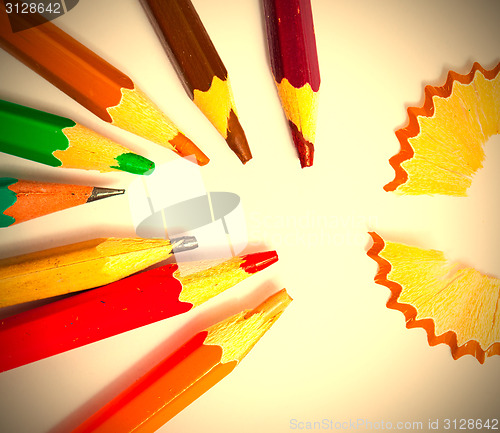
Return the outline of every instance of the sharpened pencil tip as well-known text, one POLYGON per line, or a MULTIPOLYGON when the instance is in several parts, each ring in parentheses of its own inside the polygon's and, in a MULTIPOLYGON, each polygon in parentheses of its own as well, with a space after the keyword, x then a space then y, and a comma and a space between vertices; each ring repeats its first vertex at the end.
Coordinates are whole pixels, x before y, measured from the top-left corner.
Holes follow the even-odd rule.
POLYGON ((210 160, 191 140, 181 133, 179 132, 174 138, 169 141, 175 152, 182 157, 187 157, 193 155, 196 159, 197 165, 203 166, 207 164, 210 160))
POLYGON ((87 202, 97 201, 98 200, 116 195, 119 195, 124 194, 125 190, 123 189, 117 189, 98 187, 94 187, 91 194, 87 200, 87 202))
POLYGON ((293 122, 289 121, 290 130, 291 130, 294 143, 297 150, 302 169, 303 168, 313 166, 314 152, 314 144, 306 140, 303 135, 298 129, 296 125, 293 122))
POLYGON ((138 155, 134 153, 124 153, 115 158, 119 165, 111 167, 119 170, 128 172, 134 174, 143 175, 147 175, 151 174, 155 170, 155 166, 154 162, 142 156, 138 155))
POLYGON ((287 293, 286 289, 283 289, 272 295, 254 309, 249 311, 245 316, 246 319, 255 314, 262 314, 267 320, 276 319, 285 310, 287 306, 291 303, 292 299, 287 293))
POLYGON ((252 158, 252 154, 249 147, 245 134, 238 119, 238 118, 233 110, 231 110, 228 118, 227 135, 226 141, 231 149, 238 157, 243 164, 246 164, 252 158))
POLYGON ((243 269, 248 273, 256 273, 268 267, 274 263, 278 262, 278 256, 276 251, 264 251, 266 252, 261 252, 249 254, 242 256, 243 262, 239 265, 243 269))
POLYGON ((198 243, 196 237, 192 236, 184 236, 179 238, 171 239, 171 244, 174 245, 173 250, 174 253, 178 253, 194 249, 198 247, 198 243))

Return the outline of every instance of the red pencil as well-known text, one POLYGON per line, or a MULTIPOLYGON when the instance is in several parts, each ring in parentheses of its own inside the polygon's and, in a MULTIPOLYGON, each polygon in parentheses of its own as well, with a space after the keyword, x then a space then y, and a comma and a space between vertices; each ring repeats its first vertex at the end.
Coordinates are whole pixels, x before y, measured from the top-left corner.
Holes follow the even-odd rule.
POLYGON ((186 312, 252 275, 266 268, 277 261, 278 257, 275 250, 236 257, 212 267, 186 275, 180 275, 175 264, 156 268, 118 281, 96 289, 87 291, 4 319, 0 323, 0 372, 21 366, 54 355, 186 312))
POLYGON ((320 84, 320 76, 311 5, 310 0, 263 0, 271 66, 275 81, 284 111, 289 123, 290 128, 302 167, 307 167, 313 164, 318 95, 320 84))

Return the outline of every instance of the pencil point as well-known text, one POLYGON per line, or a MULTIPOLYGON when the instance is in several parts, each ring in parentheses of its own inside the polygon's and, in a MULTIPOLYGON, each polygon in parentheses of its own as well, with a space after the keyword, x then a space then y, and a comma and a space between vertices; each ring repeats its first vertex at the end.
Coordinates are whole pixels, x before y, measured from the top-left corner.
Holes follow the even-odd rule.
POLYGON ((306 140, 303 135, 298 129, 296 125, 293 122, 289 121, 290 128, 295 146, 297 150, 300 162, 302 168, 309 167, 313 165, 314 153, 314 144, 306 140))
POLYGON ((292 299, 287 293, 286 289, 283 289, 272 295, 254 309, 249 311, 245 316, 245 320, 255 314, 262 314, 266 319, 271 320, 277 319, 290 303, 291 303, 292 299))
POLYGON ((239 265, 243 269, 248 273, 256 273, 268 267, 274 263, 278 262, 278 256, 276 251, 264 251, 266 252, 261 252, 249 254, 242 256, 243 262, 239 265))
POLYGON ((183 157, 194 155, 196 159, 197 165, 203 166, 207 164, 210 160, 191 140, 181 133, 179 132, 176 136, 169 141, 173 148, 176 153, 183 157))
POLYGON ((173 246, 173 251, 174 253, 178 253, 194 249, 198 247, 198 243, 196 237, 192 236, 184 236, 179 238, 171 239, 171 243, 173 246))
POLYGON ((226 141, 231 149, 238 157, 243 164, 247 162, 252 158, 252 154, 249 147, 245 134, 237 116, 235 112, 231 110, 228 118, 227 135, 226 141))
POLYGON ((154 171, 155 167, 154 162, 142 156, 132 153, 124 153, 115 158, 118 163, 118 166, 110 167, 120 170, 134 174, 145 175, 149 175, 154 171))
POLYGON ((119 195, 124 194, 125 190, 123 189, 101 188, 103 187, 94 187, 91 194, 87 200, 87 202, 97 201, 98 200, 116 195, 119 195))
POLYGON ((289 121, 294 143, 297 149, 302 168, 312 166, 313 162, 315 127, 316 123, 318 95, 320 83, 320 77, 311 4, 310 0, 263 0, 271 68, 286 117, 289 121))

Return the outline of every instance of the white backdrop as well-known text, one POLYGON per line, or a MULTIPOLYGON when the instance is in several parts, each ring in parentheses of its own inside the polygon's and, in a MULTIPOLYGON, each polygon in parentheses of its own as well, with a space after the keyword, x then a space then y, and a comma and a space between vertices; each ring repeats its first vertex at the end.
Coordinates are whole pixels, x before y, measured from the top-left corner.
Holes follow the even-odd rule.
MULTIPOLYGON (((406 330, 402 313, 385 308, 389 290, 372 282, 377 266, 365 253, 371 242, 366 231, 375 230, 385 238, 444 251, 448 258, 459 260, 498 277, 499 205, 497 192, 500 143, 498 136, 487 143, 485 168, 476 176, 468 198, 432 197, 398 197, 381 189, 395 175, 387 160, 400 149, 394 131, 406 124, 406 107, 423 103, 424 84, 443 85, 448 69, 467 74, 475 60, 490 70, 500 59, 499 2, 493 1, 355 1, 312 0, 322 81, 314 167, 301 170, 269 69, 261 8, 258 1, 193 0, 229 73, 238 112, 255 158, 243 167, 217 132, 187 97, 137 0, 80 0, 78 6, 55 22, 126 73, 142 88, 213 161, 200 170, 206 190, 239 194, 247 226, 248 252, 276 248, 280 257, 279 263, 190 313, 0 374, 0 431, 22 433, 60 433, 69 431, 191 334, 243 308, 251 307, 285 286, 295 301, 235 371, 162 428, 164 432, 285 433, 299 426, 298 422, 330 420, 345 428, 360 419, 368 431, 400 422, 421 422, 427 432, 429 421, 466 418, 483 419, 498 417, 500 357, 489 358, 483 366, 470 356, 453 361, 448 346, 429 347, 423 329, 406 330)), ((3 257, 102 236, 135 236, 126 194, 1 230, 0 253, 3 257)), ((0 54, 0 97, 71 118, 119 141, 162 165, 177 158, 172 152, 105 124, 2 50, 0 54)), ((2 154, 0 164, 4 176, 125 188, 135 176, 56 169, 2 154)), ((189 179, 178 177, 165 187, 165 193, 189 185, 189 179)))

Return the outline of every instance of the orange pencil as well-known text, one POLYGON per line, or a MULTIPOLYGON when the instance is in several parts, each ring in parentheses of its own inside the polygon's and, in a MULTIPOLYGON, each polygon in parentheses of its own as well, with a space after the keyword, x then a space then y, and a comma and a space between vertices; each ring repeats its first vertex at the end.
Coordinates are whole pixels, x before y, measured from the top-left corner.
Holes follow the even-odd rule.
POLYGON ((197 334, 179 349, 157 365, 132 385, 75 429, 72 433, 89 433, 130 432, 139 433, 154 432, 232 371, 278 318, 292 300, 284 289, 270 297, 254 309, 241 312, 197 334))
POLYGON ((115 189, 87 186, 52 183, 37 182, 7 177, 0 178, 0 227, 7 227, 45 215, 62 210, 108 197, 124 193, 124 189, 115 189))
POLYGON ((132 79, 49 21, 37 14, 7 13, 4 2, 0 2, 0 46, 75 100, 105 121, 171 149, 181 156, 194 155, 199 165, 205 165, 209 160, 199 148, 180 132, 174 124, 134 83, 132 79), (21 31, 14 31, 13 28, 25 28, 21 31))

